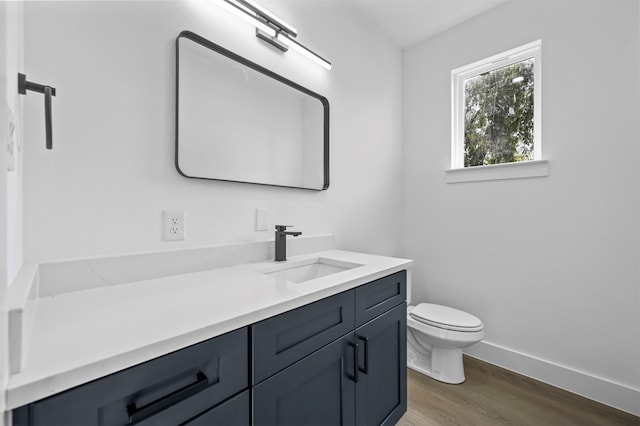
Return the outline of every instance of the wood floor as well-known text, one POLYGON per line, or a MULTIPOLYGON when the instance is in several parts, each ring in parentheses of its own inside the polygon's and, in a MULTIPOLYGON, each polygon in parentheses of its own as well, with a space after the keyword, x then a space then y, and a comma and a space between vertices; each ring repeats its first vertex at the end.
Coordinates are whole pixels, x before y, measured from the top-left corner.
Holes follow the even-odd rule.
POLYGON ((396 426, 462 425, 466 426, 533 425, 558 426, 615 425, 627 425, 640 426, 640 418, 560 389, 470 357, 464 356, 466 381, 459 385, 450 385, 439 382, 408 369, 408 410, 396 426))

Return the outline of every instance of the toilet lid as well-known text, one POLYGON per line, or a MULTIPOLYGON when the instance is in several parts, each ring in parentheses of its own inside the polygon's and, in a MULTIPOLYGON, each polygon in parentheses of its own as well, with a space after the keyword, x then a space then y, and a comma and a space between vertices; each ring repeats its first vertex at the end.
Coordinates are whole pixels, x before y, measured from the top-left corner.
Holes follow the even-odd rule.
POLYGON ((427 303, 420 303, 411 310, 410 314, 412 318, 423 323, 436 327, 450 330, 468 332, 479 331, 483 329, 483 323, 475 316, 460 310, 440 305, 427 303))

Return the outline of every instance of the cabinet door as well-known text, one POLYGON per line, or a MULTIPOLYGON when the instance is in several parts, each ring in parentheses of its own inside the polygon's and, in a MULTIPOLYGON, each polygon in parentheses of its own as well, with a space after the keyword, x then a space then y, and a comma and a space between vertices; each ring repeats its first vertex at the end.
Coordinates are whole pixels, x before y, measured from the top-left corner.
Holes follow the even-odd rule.
POLYGON ((358 361, 358 367, 360 371, 359 378, 356 389, 356 425, 394 425, 406 411, 407 398, 406 375, 406 303, 404 303, 356 329, 356 342, 361 348, 358 361))
POLYGON ((352 332, 328 345, 257 385, 253 389, 254 425, 289 425, 293 426, 328 425, 353 425, 355 420, 355 367, 354 363, 355 349, 352 332))
POLYGON ((406 301, 406 271, 401 271, 385 277, 384 277, 364 285, 360 286, 355 289, 355 317, 356 327, 362 325, 376 317, 406 301))

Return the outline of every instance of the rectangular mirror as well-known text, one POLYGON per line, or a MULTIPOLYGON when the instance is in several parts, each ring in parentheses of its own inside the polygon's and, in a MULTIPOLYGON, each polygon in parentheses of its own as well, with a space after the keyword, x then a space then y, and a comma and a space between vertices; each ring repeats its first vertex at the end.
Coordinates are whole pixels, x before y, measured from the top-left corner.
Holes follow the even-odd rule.
POLYGON ((182 31, 177 39, 177 61, 176 168, 184 177, 230 181, 318 190, 328 189, 329 184, 329 104, 326 98, 189 31, 182 31))

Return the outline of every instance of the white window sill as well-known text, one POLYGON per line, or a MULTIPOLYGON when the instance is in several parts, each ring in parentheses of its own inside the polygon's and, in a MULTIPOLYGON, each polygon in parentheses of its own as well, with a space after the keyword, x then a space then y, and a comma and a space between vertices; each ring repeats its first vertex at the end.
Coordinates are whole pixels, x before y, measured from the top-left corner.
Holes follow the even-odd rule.
POLYGON ((478 181, 496 180, 526 178, 549 176, 549 167, 548 160, 537 160, 535 161, 529 161, 514 163, 509 163, 485 166, 479 166, 446 170, 446 183, 456 183, 478 181))

